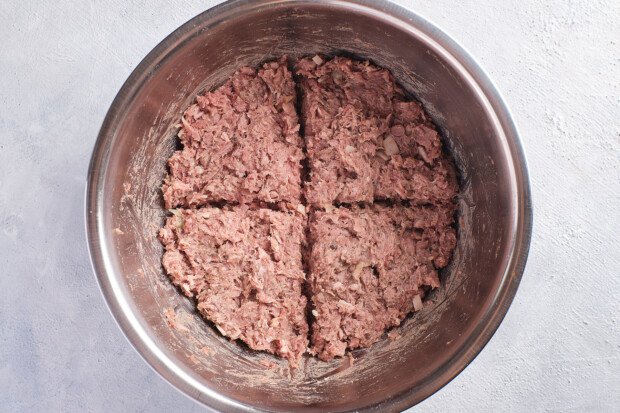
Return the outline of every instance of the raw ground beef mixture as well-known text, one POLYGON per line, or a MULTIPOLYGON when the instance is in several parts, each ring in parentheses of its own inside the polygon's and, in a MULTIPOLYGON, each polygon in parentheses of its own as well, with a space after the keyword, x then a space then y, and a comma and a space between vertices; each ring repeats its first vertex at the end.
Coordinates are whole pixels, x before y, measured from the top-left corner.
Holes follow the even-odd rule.
POLYGON ((303 142, 300 138, 298 116, 295 108, 296 94, 291 72, 287 69, 286 60, 266 64, 258 71, 248 68, 242 68, 229 80, 216 90, 197 97, 197 102, 185 111, 179 136, 183 149, 174 153, 168 162, 170 173, 164 182, 163 189, 166 208, 201 206, 220 201, 249 203, 255 201, 274 203, 285 201, 298 203, 301 195, 301 166, 303 142))
POLYGON ((430 120, 417 102, 406 101, 403 91, 396 85, 389 71, 368 64, 338 57, 318 66, 313 59, 303 59, 296 64, 302 91, 302 117, 305 127, 305 136, 310 167, 310 179, 305 196, 310 204, 315 206, 336 203, 372 202, 377 199, 408 200, 427 203, 449 203, 457 191, 457 187, 453 165, 442 152, 439 136, 430 120))
POLYGON ((455 230, 451 227, 452 212, 435 206, 412 207, 397 206, 389 207, 376 205, 363 208, 339 208, 330 212, 316 211, 310 223, 310 242, 313 247, 309 258, 310 273, 309 277, 313 320, 312 347, 321 359, 329 360, 335 356, 344 355, 346 350, 369 346, 378 340, 388 328, 399 325, 405 316, 421 304, 425 287, 438 288, 440 284, 436 268, 441 267, 447 262, 456 244, 455 230))
POLYGON ((329 60, 316 56, 295 62, 295 78, 287 66, 286 56, 259 69, 241 68, 222 87, 202 95, 183 114, 179 136, 184 149, 175 152, 168 161, 169 173, 163 184, 164 201, 171 214, 158 235, 165 248, 162 265, 175 285, 186 295, 195 299, 199 312, 225 336, 242 341, 251 348, 285 357, 295 367, 306 351, 328 361, 349 350, 371 346, 412 311, 420 310, 427 290, 441 287, 437 270, 446 266, 457 243, 454 225, 458 188, 453 161, 443 152, 436 128, 418 103, 407 98, 388 71, 371 64, 340 57, 329 60), (295 105, 301 100, 299 116, 295 105))
POLYGON ((307 300, 302 291, 305 276, 302 268, 301 249, 305 219, 298 214, 262 209, 251 210, 247 205, 228 209, 204 207, 198 210, 176 210, 159 234, 166 248, 163 259, 163 264, 172 280, 187 296, 197 298, 199 312, 214 324, 222 334, 233 339, 240 339, 253 349, 267 351, 296 361, 308 345, 308 326, 305 315, 307 300))

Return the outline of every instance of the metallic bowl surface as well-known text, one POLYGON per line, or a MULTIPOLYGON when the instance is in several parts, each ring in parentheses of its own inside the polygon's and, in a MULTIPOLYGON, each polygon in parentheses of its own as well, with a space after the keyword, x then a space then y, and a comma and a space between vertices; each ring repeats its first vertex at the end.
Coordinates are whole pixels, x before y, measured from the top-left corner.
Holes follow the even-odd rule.
POLYGON ((400 411, 421 401, 452 380, 481 350, 501 323, 517 290, 529 248, 532 220, 529 185, 524 155, 508 109, 484 72, 462 48, 431 24, 410 11, 386 1, 337 0, 323 1, 234 0, 206 11, 183 25, 157 46, 134 71, 116 97, 104 121, 91 159, 86 196, 86 227, 93 266, 110 309, 129 341, 155 370, 182 392, 214 409, 226 411, 400 411), (221 337, 195 313, 192 302, 182 297, 168 281, 160 265, 162 249, 155 237, 165 215, 159 189, 165 169, 165 161, 175 148, 175 126, 181 113, 198 92, 218 86, 240 65, 255 65, 283 54, 293 57, 318 52, 329 54, 344 53, 371 60, 391 70, 401 84, 424 105, 442 131, 445 145, 457 160, 463 193, 459 205, 459 243, 451 264, 442 274, 443 288, 434 295, 432 303, 406 321, 398 330, 402 337, 397 340, 383 340, 370 349, 355 351, 355 364, 347 358, 327 363, 308 358, 303 368, 288 376, 284 362, 265 354, 252 352, 221 337))

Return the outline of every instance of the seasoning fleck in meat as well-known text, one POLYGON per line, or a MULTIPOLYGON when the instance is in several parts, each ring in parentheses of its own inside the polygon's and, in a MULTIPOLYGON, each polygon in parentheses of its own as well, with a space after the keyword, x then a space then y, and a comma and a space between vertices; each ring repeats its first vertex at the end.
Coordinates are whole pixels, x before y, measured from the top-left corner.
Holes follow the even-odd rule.
POLYGON ((338 203, 372 202, 377 199, 407 200, 417 203, 451 203, 458 189, 453 165, 442 152, 440 139, 435 127, 417 102, 407 101, 403 92, 396 84, 390 72, 367 63, 340 57, 318 64, 311 58, 300 59, 297 66, 302 92, 302 110, 310 169, 310 180, 306 190, 306 199, 315 206, 338 203))
POLYGON ((455 231, 452 227, 454 210, 432 206, 408 207, 399 206, 389 207, 375 205, 370 208, 338 208, 330 212, 319 211, 313 214, 310 223, 310 271, 309 276, 313 318, 311 343, 313 351, 324 361, 344 355, 346 350, 367 347, 377 341, 388 328, 399 325, 405 316, 418 306, 425 293, 425 287, 438 288, 439 282, 437 270, 447 265, 456 243, 455 231))
POLYGON ((158 236, 165 247, 163 265, 172 280, 186 295, 197 299, 199 312, 207 319, 213 322, 222 334, 233 339, 240 339, 253 349, 266 351, 287 358, 293 366, 297 365, 308 344, 308 327, 305 315, 307 299, 301 292, 305 277, 301 263, 301 246, 305 219, 301 214, 281 212, 263 209, 251 210, 244 205, 230 209, 203 208, 199 210, 175 210, 158 236))
POLYGON ((197 102, 189 107, 182 116, 182 127, 178 135, 184 148, 174 153, 168 162, 170 172, 163 185, 164 200, 167 208, 203 206, 213 202, 225 201, 243 203, 258 201, 273 203, 285 201, 295 203, 299 202, 301 191, 301 161, 303 154, 298 119, 294 104, 296 99, 295 86, 284 56, 279 61, 267 63, 258 71, 245 67, 240 69, 223 85, 214 91, 197 97, 197 102))

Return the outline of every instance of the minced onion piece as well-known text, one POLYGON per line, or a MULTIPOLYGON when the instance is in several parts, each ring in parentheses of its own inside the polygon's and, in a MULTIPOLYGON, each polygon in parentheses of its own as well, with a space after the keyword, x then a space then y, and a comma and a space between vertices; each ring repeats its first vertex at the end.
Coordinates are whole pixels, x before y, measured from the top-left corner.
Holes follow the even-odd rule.
POLYGON ((414 311, 418 311, 422 309, 423 307, 423 305, 422 300, 420 295, 416 295, 413 299, 413 303, 414 311))
POLYGON ((386 154, 390 156, 395 155, 399 153, 399 149, 397 144, 393 137, 389 136, 383 141, 383 146, 386 154))
POLYGON ((376 151, 376 155, 380 158, 385 161, 387 161, 391 158, 385 152, 385 151, 380 149, 376 151))
POLYGON ((418 147, 418 152, 421 158, 426 162, 430 164, 431 163, 426 152, 422 146, 418 147))

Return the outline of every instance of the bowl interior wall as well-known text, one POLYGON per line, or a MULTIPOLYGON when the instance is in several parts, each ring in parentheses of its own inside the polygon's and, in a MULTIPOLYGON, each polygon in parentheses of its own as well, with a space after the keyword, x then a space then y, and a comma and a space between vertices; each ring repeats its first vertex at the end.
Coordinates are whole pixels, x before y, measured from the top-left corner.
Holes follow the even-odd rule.
POLYGON ((103 178, 101 229, 111 258, 110 264, 122 277, 121 286, 135 315, 148 334, 177 366, 208 389, 237 402, 270 410, 313 409, 353 409, 373 405, 380 410, 382 401, 424 386, 429 378, 446 368, 489 309, 502 279, 511 242, 513 190, 505 147, 498 138, 497 128, 475 89, 427 36, 388 19, 378 19, 362 9, 340 9, 319 4, 295 7, 285 4, 279 7, 241 11, 230 10, 227 15, 176 39, 155 65, 142 75, 118 121, 103 178), (458 220, 460 241, 451 264, 442 274, 443 289, 434 294, 434 302, 406 321, 398 330, 403 337, 393 341, 386 338, 369 349, 354 352, 355 364, 346 358, 326 363, 310 358, 290 377, 285 363, 266 354, 253 352, 220 336, 197 315, 193 305, 170 284, 161 267, 162 248, 156 237, 165 215, 159 189, 165 172, 165 161, 175 148, 175 124, 198 92, 218 86, 241 65, 256 66, 265 61, 286 54, 293 58, 318 52, 330 55, 343 53, 372 61, 391 70, 402 86, 422 103, 440 128, 447 148, 457 161, 462 188, 458 220), (264 363, 273 363, 273 369, 266 369, 264 363))

